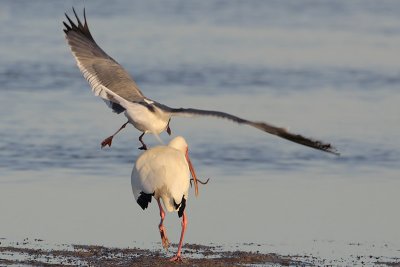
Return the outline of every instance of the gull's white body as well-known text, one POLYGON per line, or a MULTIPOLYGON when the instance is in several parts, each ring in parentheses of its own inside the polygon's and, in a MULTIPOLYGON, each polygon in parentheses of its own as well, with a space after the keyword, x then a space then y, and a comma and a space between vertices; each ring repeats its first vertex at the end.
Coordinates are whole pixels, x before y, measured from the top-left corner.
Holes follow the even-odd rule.
POLYGON ((135 128, 144 133, 151 133, 157 135, 166 130, 167 128, 170 117, 166 113, 159 111, 155 108, 157 113, 150 112, 147 108, 141 105, 133 104, 134 107, 130 107, 126 109, 125 114, 129 121, 135 128))
MULTIPOLYGON (((124 114, 128 120, 135 128, 144 133, 151 133, 157 135, 166 130, 169 121, 171 117, 171 115, 154 106, 152 112, 144 105, 129 101, 120 96, 108 88, 104 86, 97 82, 96 78, 91 76, 90 74, 87 74, 88 78, 91 81, 92 89, 95 95, 99 96, 108 104, 110 100, 115 103, 119 104, 125 109, 124 114)), ((148 99, 142 99, 147 104, 152 105, 154 102, 148 99)), ((78 64, 78 66, 83 73, 86 73, 83 67, 78 64)))

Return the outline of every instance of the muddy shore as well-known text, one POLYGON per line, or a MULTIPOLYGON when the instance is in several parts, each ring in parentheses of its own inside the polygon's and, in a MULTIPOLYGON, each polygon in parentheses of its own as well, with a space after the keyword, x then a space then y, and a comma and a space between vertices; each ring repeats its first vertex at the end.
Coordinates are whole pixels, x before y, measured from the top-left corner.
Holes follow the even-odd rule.
POLYGON ((152 250, 136 248, 111 248, 100 246, 73 245, 73 250, 41 249, 36 249, 10 246, 0 247, 0 252, 9 256, 6 258, 0 256, 0 265, 13 265, 17 264, 35 266, 69 266, 73 265, 92 266, 227 266, 258 265, 273 264, 286 266, 296 264, 294 260, 289 257, 280 256, 275 254, 266 254, 238 251, 224 251, 218 252, 216 247, 186 244, 184 247, 183 254, 183 261, 178 263, 168 261, 169 256, 172 256, 172 252, 166 253, 162 250, 152 250))
POLYGON ((0 246, 0 266, 319 266, 323 265, 336 266, 356 265, 373 266, 400 266, 400 259, 393 259, 389 262, 380 257, 355 257, 344 262, 339 260, 334 262, 329 261, 309 255, 280 255, 273 253, 261 253, 257 251, 251 252, 238 250, 232 251, 225 250, 218 246, 209 246, 193 244, 186 244, 183 248, 183 262, 169 262, 168 260, 176 250, 176 245, 173 245, 171 249, 167 252, 158 248, 153 249, 131 248, 115 248, 102 246, 86 245, 61 245, 55 248, 48 248, 38 246, 28 242, 5 244, 3 242, 0 246))

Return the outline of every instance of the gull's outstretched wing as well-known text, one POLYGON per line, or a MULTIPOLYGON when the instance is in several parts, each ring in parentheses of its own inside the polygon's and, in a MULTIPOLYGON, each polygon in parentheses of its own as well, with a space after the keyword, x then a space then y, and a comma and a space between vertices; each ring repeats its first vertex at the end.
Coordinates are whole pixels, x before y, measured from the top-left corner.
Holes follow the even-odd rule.
POLYGON ((77 22, 72 21, 66 13, 65 15, 69 23, 64 22, 66 38, 79 68, 83 75, 89 83, 94 93, 102 98, 107 104, 111 108, 118 113, 122 112, 126 109, 108 98, 107 90, 109 90, 128 101, 135 102, 141 102, 145 98, 132 78, 120 64, 104 52, 97 44, 90 33, 86 19, 85 8, 84 11, 84 23, 81 22, 74 9, 73 9, 77 22))
POLYGON ((165 105, 155 102, 154 103, 155 105, 166 112, 170 113, 173 116, 208 116, 226 119, 233 121, 240 124, 246 124, 266 132, 280 137, 302 145, 337 155, 340 155, 335 147, 334 148, 331 144, 309 138, 303 136, 298 134, 294 134, 289 132, 284 128, 277 127, 263 122, 255 122, 244 119, 224 112, 216 111, 204 110, 189 108, 171 108, 165 105))

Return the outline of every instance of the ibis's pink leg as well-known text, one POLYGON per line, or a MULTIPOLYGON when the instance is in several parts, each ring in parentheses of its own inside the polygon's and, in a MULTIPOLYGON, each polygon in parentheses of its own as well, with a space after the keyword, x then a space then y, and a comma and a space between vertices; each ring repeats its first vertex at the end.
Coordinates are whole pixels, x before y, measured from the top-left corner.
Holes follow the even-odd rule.
POLYGON ((166 230, 163 224, 164 219, 165 217, 165 213, 162 207, 159 199, 157 199, 158 205, 160 210, 160 214, 161 220, 159 225, 159 229, 162 241, 162 244, 165 249, 169 249, 168 248, 170 244, 166 234, 166 230))
POLYGON ((184 211, 182 219, 182 228, 180 240, 178 247, 178 250, 176 256, 170 259, 170 261, 182 261, 181 255, 181 251, 184 237, 184 234, 186 229, 187 223, 186 212, 184 211))
POLYGON ((113 137, 123 129, 129 122, 128 120, 127 122, 120 127, 114 134, 108 137, 101 142, 101 146, 102 148, 106 146, 107 144, 110 148, 111 146, 113 137))

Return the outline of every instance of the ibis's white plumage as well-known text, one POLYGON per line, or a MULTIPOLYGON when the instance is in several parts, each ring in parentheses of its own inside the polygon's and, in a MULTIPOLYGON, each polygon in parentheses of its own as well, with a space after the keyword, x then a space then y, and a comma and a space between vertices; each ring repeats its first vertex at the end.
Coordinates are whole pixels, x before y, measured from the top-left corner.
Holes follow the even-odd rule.
POLYGON ((154 198, 158 199, 161 198, 166 209, 171 212, 177 210, 174 204, 180 204, 183 198, 187 199, 190 182, 190 171, 188 162, 186 158, 187 144, 184 138, 180 137, 176 137, 166 146, 156 146, 142 153, 138 158, 132 171, 131 180, 132 188, 135 199, 137 201, 141 192, 148 194, 154 194, 154 198))
POLYGON ((137 203, 145 210, 153 197, 156 199, 159 207, 161 220, 159 225, 159 229, 163 246, 167 249, 170 244, 166 234, 166 230, 163 224, 165 214, 160 201, 161 198, 167 211, 178 211, 178 216, 182 218, 182 228, 181 235, 176 256, 171 259, 173 261, 181 261, 181 252, 185 230, 187 223, 187 219, 185 210, 190 181, 190 175, 192 175, 195 186, 196 195, 198 194, 197 181, 196 175, 188 154, 188 145, 183 137, 177 136, 166 146, 160 146, 154 147, 142 153, 137 159, 131 175, 131 183, 134 196, 137 203))

